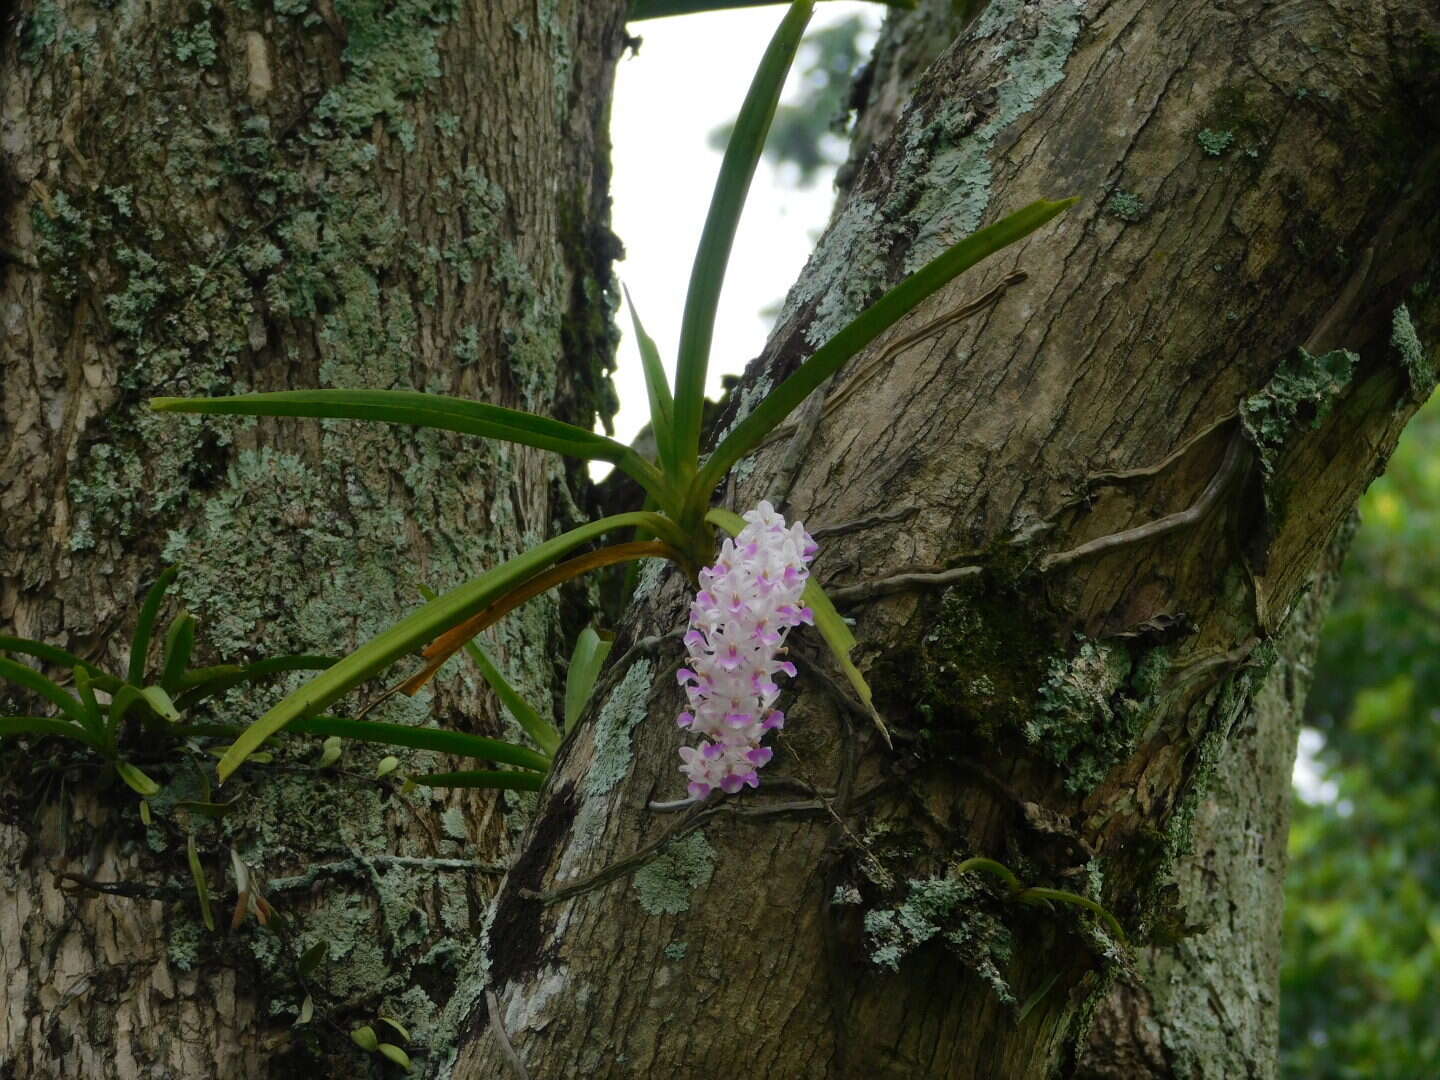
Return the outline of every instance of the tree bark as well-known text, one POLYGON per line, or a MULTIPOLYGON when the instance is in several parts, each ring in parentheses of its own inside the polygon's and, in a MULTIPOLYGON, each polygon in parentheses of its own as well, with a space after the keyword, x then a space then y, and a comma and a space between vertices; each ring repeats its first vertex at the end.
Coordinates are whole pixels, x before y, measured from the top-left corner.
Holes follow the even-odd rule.
MULTIPOLYGON (((37 2, 7 16, 0 63, 4 88, 0 273, 0 632, 43 639, 121 669, 139 600, 164 563, 182 562, 178 601, 200 619, 200 663, 248 661, 280 652, 340 653, 415 606, 419 584, 448 588, 580 517, 585 477, 544 453, 377 426, 160 417, 145 409, 147 396, 324 386, 414 387, 483 398, 588 424, 610 411, 614 239, 608 231, 608 91, 622 39, 622 0, 237 4, 37 2)), ((486 793, 398 792, 402 774, 441 764, 412 753, 389 780, 373 776, 382 752, 350 747, 335 772, 317 771, 315 744, 296 741, 225 789, 238 808, 219 824, 193 823, 217 908, 235 903, 229 849, 264 877, 289 930, 204 931, 186 863, 187 816, 168 807, 199 779, 178 754, 147 767, 165 783, 153 828, 142 827, 129 789, 97 785, 96 763, 51 743, 1 744, 0 955, 5 958, 0 1070, 6 1077, 240 1077, 380 1072, 347 1034, 383 1012, 410 1027, 409 1052, 424 1073, 440 1075, 456 1041, 442 1014, 523 817, 523 802, 486 793), (298 978, 296 956, 323 940, 330 956, 313 976, 298 978), (292 1027, 308 992, 316 1019, 292 1027)), ((569 601, 533 604, 487 644, 534 700, 552 700, 569 601)), ((500 733, 504 714, 471 671, 376 717, 500 733)), ((272 698, 227 698, 217 718, 246 723, 272 698)), ((0 714, 24 704, 0 687, 0 714)))
MULTIPOLYGON (((1098 1080, 1140 1080, 1144 1078, 1274 1076, 1277 1058, 1281 938, 1292 775, 1299 724, 1319 633, 1329 606, 1334 575, 1351 532, 1343 529, 1278 646, 1278 660, 1254 701, 1247 721, 1227 744, 1195 823, 1193 851, 1180 857, 1175 873, 1176 907, 1193 936, 1137 950, 1133 976, 1118 981, 1096 1014, 1077 1075, 1098 1080)), ((919 76, 960 35, 976 13, 959 11, 947 0, 931 0, 914 11, 894 11, 888 16, 872 61, 856 82, 856 120, 849 163, 840 175, 842 193, 852 183, 858 165, 878 137, 893 128, 919 76)))
MULTIPOLYGON (((991 879, 955 868, 974 855, 999 860, 1028 885, 1087 895, 1115 914, 1137 944, 1182 935, 1195 905, 1224 910, 1222 884, 1180 861, 1207 827, 1216 838, 1246 819, 1272 861, 1285 823, 1273 793, 1292 739, 1251 736, 1304 687, 1303 642, 1313 615, 1303 597, 1350 508, 1433 383, 1431 357, 1392 343, 1392 314, 1434 265, 1437 199, 1435 13, 1419 3, 993 3, 924 75, 892 132, 876 139, 734 408, 741 412, 867 302, 952 241, 1039 196, 1085 195, 1083 204, 922 307, 889 340, 1000 289, 986 308, 902 350, 882 377, 862 384, 867 357, 851 363, 807 445, 774 447, 741 464, 723 498, 740 510, 769 495, 814 527, 864 523, 822 542, 819 579, 854 600, 860 658, 896 740, 891 751, 813 662, 805 662, 766 793, 709 803, 678 820, 646 808, 676 795, 677 644, 645 645, 681 622, 687 586, 672 577, 647 583, 626 627, 631 650, 607 682, 596 717, 563 752, 516 865, 500 888, 487 937, 492 1006, 475 1008, 457 1075, 677 1076, 723 1067, 762 1075, 1033 1078, 1076 1072, 1090 1018, 1132 959, 1113 931, 1073 905, 1021 906, 991 879), (1266 771, 1249 810, 1223 790, 1266 771), (885 581, 910 570, 941 576, 929 590, 885 581)), ((1268 1075, 1273 1035, 1262 1016, 1234 1020, 1232 1057, 1211 1059, 1217 1039, 1161 1035, 1147 1075, 1268 1075)), ((1199 939, 1150 965, 1177 993, 1221 982, 1214 945, 1199 939)), ((1224 988, 1216 1010, 1264 999, 1262 962, 1224 988)), ((1272 942, 1273 909, 1235 919, 1241 936, 1272 942)), ((1236 873, 1233 887, 1269 905, 1278 866, 1263 889, 1255 872, 1236 873)), ((1230 845, 1213 860, 1230 876, 1230 845)))

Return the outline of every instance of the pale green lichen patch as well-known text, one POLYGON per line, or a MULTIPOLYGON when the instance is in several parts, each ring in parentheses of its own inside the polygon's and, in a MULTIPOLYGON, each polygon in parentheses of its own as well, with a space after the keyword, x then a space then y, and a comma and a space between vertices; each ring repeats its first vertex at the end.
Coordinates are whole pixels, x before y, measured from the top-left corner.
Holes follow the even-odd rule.
POLYGON ((1304 429, 1316 429, 1329 413, 1342 390, 1349 384, 1359 357, 1346 349, 1338 349, 1315 357, 1299 347, 1294 355, 1285 358, 1272 378, 1261 391, 1242 402, 1240 409, 1242 423, 1259 453, 1267 477, 1273 474, 1279 456, 1295 432, 1304 429))
POLYGON ((983 116, 965 100, 942 94, 909 121, 904 151, 883 206, 859 193, 852 196, 817 247, 800 281, 787 298, 780 323, 813 303, 814 316, 804 335, 812 346, 824 343, 895 280, 890 252, 896 245, 905 244, 904 273, 910 273, 980 226, 991 200, 993 151, 1000 136, 1060 81, 1082 27, 1081 6, 1068 0, 1032 6, 1018 0, 992 0, 969 34, 978 41, 998 36, 1020 19, 1028 20, 1026 30, 1007 39, 1004 75, 996 89, 994 105, 983 116))
POLYGON ((1147 209, 1145 202, 1136 194, 1127 191, 1117 190, 1110 196, 1105 205, 1106 212, 1117 219, 1130 223, 1134 223, 1140 221, 1147 209))
MULTIPOLYGON (((918 269, 960 238, 977 229, 989 204, 991 183, 990 154, 1000 133, 1033 109, 1045 93, 1060 82, 1081 29, 1080 6, 1063 0, 1043 6, 1034 35, 1012 43, 1013 51, 1006 64, 1004 81, 998 85, 994 110, 984 123, 974 128, 975 118, 963 103, 945 102, 928 128, 920 128, 911 139, 916 143, 930 141, 919 182, 922 194, 905 220, 914 231, 914 242, 907 256, 907 273, 918 269)), ((1016 0, 991 0, 997 27, 1010 25, 1025 6, 1016 0)), ((988 20, 976 27, 977 38, 991 26, 988 20)))
POLYGON ((683 913, 689 909, 691 894, 709 883, 714 872, 715 854, 701 830, 669 844, 662 853, 634 873, 632 884, 638 894, 640 906, 648 913, 654 915, 683 913))
POLYGON ((1435 364, 1420 340, 1407 306, 1402 302, 1393 312, 1390 345, 1395 350, 1406 370, 1413 396, 1418 400, 1426 400, 1434 390, 1437 379, 1435 364))
POLYGON ((993 990, 1001 1001, 1013 1005, 1016 1000, 1000 970, 1009 960, 1014 945, 1010 933, 997 918, 977 908, 976 901, 984 897, 971 875, 909 879, 904 900, 894 907, 873 909, 865 913, 864 926, 873 963, 897 972, 904 957, 937 938, 993 990))
POLYGON ((673 941, 664 948, 663 952, 666 957, 671 960, 677 962, 684 960, 688 952, 688 943, 683 941, 673 941))
POLYGON ((1124 694, 1133 666, 1129 651, 1121 644, 1098 642, 1079 637, 1079 647, 1073 656, 1056 658, 1040 690, 1034 713, 1024 727, 1025 739, 1045 757, 1064 770, 1066 789, 1072 792, 1090 791, 1133 744, 1143 720, 1138 703, 1124 694))
POLYGON ((630 771, 633 758, 631 735, 634 729, 648 714, 648 703, 653 665, 643 658, 635 663, 612 692, 596 719, 594 735, 594 758, 585 780, 585 791, 588 798, 606 794, 630 771))
POLYGON ((1207 156, 1220 157, 1228 150, 1235 140, 1234 132, 1227 130, 1216 130, 1207 128, 1202 130, 1197 134, 1196 138, 1202 150, 1207 156))

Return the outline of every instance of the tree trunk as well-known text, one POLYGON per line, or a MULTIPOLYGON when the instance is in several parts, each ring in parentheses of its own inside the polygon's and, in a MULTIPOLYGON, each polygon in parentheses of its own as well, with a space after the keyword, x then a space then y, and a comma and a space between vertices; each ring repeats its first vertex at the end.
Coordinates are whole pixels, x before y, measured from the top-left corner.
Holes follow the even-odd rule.
MULTIPOLYGON (((487 930, 492 1005, 475 1009, 458 1075, 685 1076, 717 1068, 786 1077, 1038 1078, 1075 1071, 1089 1021, 1132 959, 1113 928, 1074 904, 1024 905, 994 878, 956 868, 975 855, 1002 862, 1027 886, 1086 896, 1116 915, 1132 943, 1166 942, 1233 901, 1232 928, 1256 956, 1271 948, 1290 731, 1252 736, 1305 687, 1304 644, 1316 608, 1303 598, 1353 503, 1434 381, 1429 357, 1392 339, 1392 317, 1414 283, 1437 269, 1436 14, 1415 1, 1286 4, 994 2, 924 75, 893 130, 875 140, 737 401, 741 411, 882 290, 962 235, 1039 196, 1085 195, 1081 205, 925 305, 889 341, 986 296, 990 303, 898 351, 884 377, 864 382, 866 357, 844 372, 808 443, 776 446, 741 464, 724 497, 735 508, 781 499, 812 528, 858 523, 823 539, 817 574, 856 614, 861 659, 895 739, 892 751, 814 662, 805 662, 766 790, 667 817, 646 807, 681 794, 675 755, 679 644, 651 640, 682 623, 686 585, 673 577, 647 582, 625 630, 630 649, 597 698, 598 715, 563 752, 487 930), (1237 868, 1235 843, 1181 862, 1207 828, 1216 839, 1246 820, 1267 867, 1237 868), (1266 777, 1240 799, 1249 769, 1266 777)), ((1273 1070, 1273 1022, 1262 1015, 1267 965, 1258 959, 1210 1002, 1219 1032, 1156 1034, 1155 1058, 1126 1075, 1265 1075, 1273 1070)), ((1227 949, 1203 938, 1148 960, 1162 1027, 1190 1015, 1169 1005, 1198 982, 1216 987, 1227 949)), ((1438 330, 1430 310, 1418 319, 1422 341, 1438 330)))
MULTIPOLYGON (((1098 1080, 1141 1080, 1145 1078, 1273 1076, 1276 1068, 1282 919, 1292 774, 1299 724, 1319 632, 1329 606, 1333 573, 1342 558, 1351 531, 1342 530, 1325 565, 1314 575, 1303 609, 1292 618, 1278 650, 1278 661, 1255 698, 1247 722, 1228 740, 1195 824, 1193 850, 1179 858, 1175 874, 1177 908, 1193 936, 1137 950, 1134 973, 1118 981, 1096 1014, 1077 1075, 1098 1080)), ((963 32, 971 17, 946 0, 931 0, 912 12, 893 12, 887 19, 872 62, 857 82, 857 116, 849 163, 839 176, 846 190, 870 146, 895 124, 919 76, 963 32)))
MULTIPOLYGON (((417 604, 417 586, 450 587, 578 518, 583 475, 544 453, 377 426, 156 416, 144 407, 147 396, 320 386, 411 387, 465 394, 585 423, 609 413, 613 238, 608 230, 608 91, 622 39, 622 0, 495 0, 485 3, 350 0, 244 5, 37 0, 9 17, 0 53, 4 95, 0 273, 0 633, 40 638, 121 668, 140 598, 164 564, 180 561, 179 600, 200 619, 200 663, 248 661, 280 652, 340 653, 417 604)), ((5 958, 0 1073, 8 1077, 240 1077, 381 1072, 347 1035, 383 1012, 411 1028, 407 1049, 424 1072, 438 1076, 456 1041, 442 1016, 523 817, 523 800, 425 790, 401 796, 399 777, 437 763, 416 752, 388 779, 374 777, 381 751, 348 748, 337 771, 316 770, 316 745, 296 740, 225 788, 237 809, 217 825, 169 808, 202 773, 177 754, 146 767, 167 786, 146 829, 128 787, 97 785, 95 762, 52 744, 6 742, 0 837, 0 954, 5 958), (204 931, 184 851, 192 827, 218 907, 235 902, 228 850, 262 874, 289 930, 204 931), (302 979, 295 958, 323 940, 329 959, 302 979), (316 1019, 292 1028, 308 992, 316 1019)), ((489 642, 493 655, 537 701, 552 700, 566 612, 554 601, 531 605, 489 642)), ((504 716, 471 670, 376 717, 499 733, 504 716)), ((268 703, 252 693, 220 704, 217 718, 247 723, 268 703)), ((0 688, 0 714, 24 704, 0 688)))

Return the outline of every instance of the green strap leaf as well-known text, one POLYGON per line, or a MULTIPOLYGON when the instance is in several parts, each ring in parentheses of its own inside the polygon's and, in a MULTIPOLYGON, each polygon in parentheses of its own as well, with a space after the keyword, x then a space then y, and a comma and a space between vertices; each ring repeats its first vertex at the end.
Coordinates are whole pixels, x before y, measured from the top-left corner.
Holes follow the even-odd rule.
MULTIPOLYGON (((481 673, 484 679, 519 725, 547 756, 553 756, 560 743, 560 736, 553 724, 548 721, 516 691, 480 645, 473 638, 465 643, 464 648, 481 673)), ((422 585, 420 591, 427 601, 436 599, 436 592, 422 585)))
POLYGON ((754 77, 728 143, 693 266, 683 315, 677 358, 674 437, 681 463, 697 462, 706 376, 717 307, 738 222, 787 73, 814 8, 814 0, 794 0, 767 48, 754 77))
POLYGON ((781 424, 825 379, 921 303, 966 270, 1031 233, 1077 201, 1073 198, 1059 201, 1040 200, 967 237, 892 288, 821 347, 732 430, 706 462, 692 486, 687 504, 703 507, 714 488, 734 464, 760 444, 769 433, 781 424))
POLYGON ((161 792, 161 785, 149 777, 137 767, 125 761, 117 761, 113 764, 121 780, 143 797, 149 798, 161 792))
POLYGON ((214 932, 216 927, 211 905, 207 878, 200 859, 194 833, 187 836, 187 859, 194 883, 204 925, 209 931, 214 932))
POLYGON ((184 689, 177 701, 177 707, 183 710, 234 686, 291 671, 304 670, 325 670, 337 663, 339 658, 319 655, 283 655, 245 666, 229 665, 190 670, 181 680, 184 689))
POLYGON ((401 1068, 406 1073, 413 1072, 413 1064, 407 1053, 399 1047, 391 1043, 379 1042, 376 1048, 376 1052, 401 1068))
POLYGON ((85 726, 88 732, 98 740, 103 740, 105 731, 104 716, 93 689, 93 681, 84 667, 75 667, 73 671, 76 683, 76 687, 85 710, 86 717, 85 726))
POLYGON ((161 686, 149 686, 140 690, 140 698, 158 715, 167 721, 174 723, 179 722, 181 717, 174 703, 167 692, 161 686))
POLYGON ((395 661, 431 641, 576 548, 614 529, 647 528, 667 538, 676 537, 682 550, 689 546, 675 524, 661 515, 642 511, 610 516, 569 531, 448 592, 374 638, 274 706, 239 736, 219 763, 218 774, 222 783, 265 739, 301 716, 314 714, 350 690, 389 667, 395 661))
POLYGON ((322 939, 305 951, 300 958, 297 964, 298 973, 303 978, 309 978, 319 967, 326 957, 328 950, 328 941, 322 939))
POLYGON ((590 698, 604 663, 614 645, 614 634, 599 632, 592 627, 587 627, 580 633, 572 653, 567 671, 564 702, 564 723, 567 734, 578 720, 590 698))
POLYGON ((132 639, 127 678, 128 683, 137 686, 144 682, 147 656, 155 622, 166 592, 181 569, 176 565, 164 570, 148 592, 140 612, 132 639))
POLYGON ((625 445, 604 436, 564 422, 513 409, 450 396, 398 390, 331 390, 284 391, 217 398, 153 398, 150 403, 156 411, 338 419, 362 419, 454 431, 533 446, 583 459, 610 461, 648 490, 664 494, 659 472, 625 445))
POLYGON ((196 621, 189 613, 182 611, 172 621, 167 632, 163 655, 162 670, 159 685, 168 693, 176 693, 181 687, 194 648, 196 621))
POLYGON ((553 756, 560 743, 560 736, 553 724, 546 720, 514 689, 478 643, 473 639, 465 643, 464 649, 479 669, 486 682, 525 732, 547 756, 553 756))
POLYGON ((663 363, 654 342, 645 331, 632 298, 626 287, 625 296, 631 315, 638 350, 641 357, 650 408, 652 429, 656 440, 658 456, 662 470, 667 476, 677 477, 677 466, 681 452, 674 439, 674 404, 663 363))
POLYGON ((513 771, 467 771, 416 775, 409 778, 413 783, 434 787, 490 788, 495 789, 539 791, 544 783, 545 777, 542 773, 513 771))
POLYGON ((339 736, 347 739, 420 749, 503 763, 541 772, 549 771, 550 758, 520 745, 449 729, 420 727, 328 716, 318 716, 293 720, 288 728, 293 733, 326 736, 339 736))
POLYGON ((90 678, 92 687, 111 694, 120 684, 120 680, 107 674, 103 670, 68 651, 33 640, 0 635, 0 652, 9 652, 32 656, 54 665, 75 671, 84 670, 90 678))
POLYGON ((59 708, 69 720, 84 728, 87 719, 85 707, 81 701, 39 672, 25 665, 0 657, 0 679, 20 685, 44 697, 59 708))
MULTIPOLYGON (((627 18, 630 22, 669 16, 684 15, 776 5, 788 0, 632 0, 627 18)), ((882 5, 912 11, 917 5, 918 0, 873 0, 882 5)))
POLYGON ((83 728, 76 724, 54 718, 22 716, 0 716, 0 737, 32 735, 39 736, 50 736, 73 739, 96 749, 100 748, 96 740, 83 728))

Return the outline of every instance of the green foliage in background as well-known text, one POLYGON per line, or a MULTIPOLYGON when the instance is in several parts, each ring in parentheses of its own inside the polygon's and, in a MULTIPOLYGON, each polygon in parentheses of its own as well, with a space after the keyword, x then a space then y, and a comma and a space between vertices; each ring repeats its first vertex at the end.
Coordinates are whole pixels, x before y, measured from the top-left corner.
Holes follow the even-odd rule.
POLYGON ((1440 401, 1439 397, 1424 408, 1407 430, 1387 468, 1361 502, 1361 522, 1322 641, 1307 720, 1326 740, 1319 756, 1330 787, 1315 806, 1297 799, 1291 837, 1281 1001, 1283 1075, 1298 1080, 1415 1080, 1440 1076, 1440 401))
MULTIPOLYGON (((845 144, 840 138, 848 126, 851 81, 867 54, 860 44, 866 21, 855 15, 807 34, 802 44, 798 68, 801 84, 796 100, 778 105, 764 156, 774 165, 793 165, 797 171, 796 181, 800 187, 810 187, 825 171, 844 162, 845 144)), ((724 150, 735 124, 726 124, 711 131, 709 138, 711 147, 724 150)))

